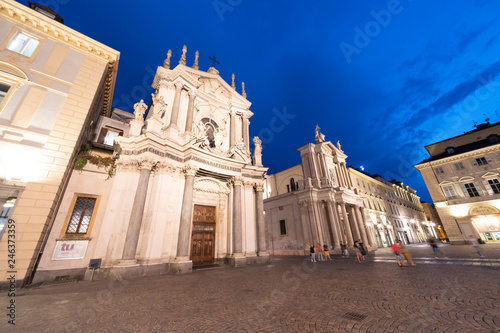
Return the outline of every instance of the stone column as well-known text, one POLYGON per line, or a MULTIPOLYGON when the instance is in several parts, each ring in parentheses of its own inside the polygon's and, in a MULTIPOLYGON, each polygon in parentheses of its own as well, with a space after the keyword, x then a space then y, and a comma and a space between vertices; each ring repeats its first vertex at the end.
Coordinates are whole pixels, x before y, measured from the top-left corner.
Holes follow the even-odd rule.
POLYGON ((196 173, 196 169, 192 168, 186 168, 185 173, 186 179, 184 189, 183 197, 180 220, 179 235, 178 234, 177 253, 176 260, 188 260, 189 256, 190 233, 192 220, 193 208, 194 179, 196 173))
POLYGON ((194 91, 190 91, 188 95, 189 95, 189 99, 187 116, 185 130, 185 132, 190 132, 192 131, 192 127, 194 114, 194 101, 196 97, 196 95, 194 91))
POLYGON ((349 211, 349 216, 352 222, 352 229, 354 232, 353 237, 354 235, 355 240, 357 240, 361 239, 361 235, 359 229, 356 215, 352 206, 350 206, 348 207, 349 211))
POLYGON ((371 240, 367 237, 366 226, 366 225, 361 215, 360 208, 359 206, 355 206, 354 209, 355 212, 357 217, 358 223, 360 229, 361 235, 363 242, 369 246, 371 246, 371 240))
POLYGON ((242 245, 242 211, 241 207, 242 191, 242 181, 239 177, 234 179, 233 194, 234 192, 233 201, 233 253, 241 254, 243 252, 242 245))
POLYGON ((180 105, 181 95, 183 84, 179 82, 178 81, 175 85, 176 90, 174 100, 172 114, 170 121, 170 126, 175 127, 173 128, 178 128, 178 123, 177 125, 178 119, 180 105))
POLYGON ((235 119, 236 115, 234 111, 230 111, 230 147, 233 147, 236 141, 236 130, 235 126, 236 121, 235 119))
POLYGON ((307 211, 307 202, 303 201, 299 201, 301 220, 302 231, 304 236, 303 240, 305 245, 309 245, 314 243, 314 239, 310 229, 310 224, 307 211))
POLYGON ((255 188, 256 213, 257 235, 258 243, 257 250, 259 256, 263 255, 267 255, 266 236, 265 224, 264 222, 263 193, 264 189, 262 184, 258 184, 255 188))
POLYGON ((140 162, 140 175, 137 189, 135 195, 128 227, 123 250, 121 264, 135 264, 135 259, 142 221, 145 205, 149 180, 152 167, 154 162, 147 160, 140 162))
POLYGON ((245 145, 246 148, 249 149, 249 132, 248 134, 249 123, 248 119, 244 114, 242 117, 242 134, 245 145))
POLYGON ((340 241, 337 220, 334 213, 331 200, 327 200, 326 204, 329 218, 333 234, 334 242, 335 246, 335 250, 339 250, 340 248, 340 241))
POLYGON ((345 204, 341 203, 343 204, 340 204, 342 214, 344 221, 344 225, 347 235, 346 235, 348 239, 349 245, 350 246, 352 247, 354 245, 354 241, 352 233, 347 214, 345 206, 345 204))

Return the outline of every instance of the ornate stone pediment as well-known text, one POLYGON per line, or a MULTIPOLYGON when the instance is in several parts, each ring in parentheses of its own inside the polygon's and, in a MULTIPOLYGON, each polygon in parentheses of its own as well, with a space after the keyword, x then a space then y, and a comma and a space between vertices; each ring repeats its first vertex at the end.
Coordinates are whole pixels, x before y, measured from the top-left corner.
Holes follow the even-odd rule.
POLYGON ((231 191, 230 190, 226 184, 212 178, 204 177, 200 177, 202 178, 196 178, 195 180, 194 187, 195 191, 206 192, 206 193, 227 194, 231 191))

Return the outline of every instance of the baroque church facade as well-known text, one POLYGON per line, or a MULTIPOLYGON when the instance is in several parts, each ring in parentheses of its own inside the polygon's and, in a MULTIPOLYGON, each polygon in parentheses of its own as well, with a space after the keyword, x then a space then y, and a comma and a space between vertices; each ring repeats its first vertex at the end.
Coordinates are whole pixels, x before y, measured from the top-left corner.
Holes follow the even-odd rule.
POLYGON ((309 253, 308 245, 326 244, 334 248, 333 253, 340 253, 340 242, 351 248, 356 240, 360 240, 369 250, 392 245, 398 238, 406 244, 424 242, 431 237, 436 237, 430 222, 426 220, 423 208, 415 190, 407 185, 395 180, 388 181, 377 175, 371 175, 361 170, 356 170, 346 164, 347 157, 339 142, 335 145, 328 141, 317 126, 316 130, 315 141, 297 149, 301 155, 302 163, 268 176, 265 182, 265 198, 264 202, 267 242, 267 247, 270 254, 277 255, 303 255, 309 253))
POLYGON ((193 265, 224 263, 236 266, 270 261, 266 248, 263 206, 263 186, 267 169, 262 164, 260 140, 255 136, 253 155, 250 150, 249 119, 253 114, 242 83, 242 94, 235 91, 234 74, 231 86, 225 82, 213 66, 206 72, 199 69, 197 51, 192 67, 187 66, 186 55, 187 50, 185 46, 176 68, 170 69, 171 50, 162 67, 158 67, 152 85, 155 90, 149 108, 142 100, 134 105, 134 116, 117 109, 111 118, 101 117, 93 132, 92 149, 79 155, 93 161, 95 156, 118 158, 115 165, 106 170, 89 163, 80 171, 73 171, 38 267, 34 282, 50 280, 63 276, 74 278, 89 277, 88 263, 92 258, 100 262, 100 269, 96 270, 94 278, 123 278, 155 274, 179 273, 191 271, 193 265))

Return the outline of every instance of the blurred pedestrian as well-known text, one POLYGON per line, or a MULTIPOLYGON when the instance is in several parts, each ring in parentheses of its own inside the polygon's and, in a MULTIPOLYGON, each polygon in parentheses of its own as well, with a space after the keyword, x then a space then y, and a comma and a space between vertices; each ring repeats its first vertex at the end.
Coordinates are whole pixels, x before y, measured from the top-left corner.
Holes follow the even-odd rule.
POLYGON ((320 243, 318 243, 316 249, 318 260, 319 261, 325 261, 324 257, 320 243))
POLYGON ((310 247, 310 252, 311 260, 312 262, 316 262, 315 255, 315 248, 313 244, 311 244, 310 247))
POLYGON ((327 244, 325 243, 323 246, 323 250, 325 258, 325 260, 330 260, 330 261, 332 260, 330 254, 329 249, 327 244))
POLYGON ((485 257, 481 254, 478 242, 472 235, 469 235, 469 243, 472 245, 479 256, 480 258, 484 258, 485 257))
POLYGON ((361 263, 363 259, 359 245, 359 242, 357 241, 355 241, 354 246, 354 252, 355 252, 357 257, 358 263, 361 263))
POLYGON ((363 262, 364 261, 366 261, 365 257, 367 254, 366 248, 365 247, 361 240, 358 240, 358 246, 361 252, 363 262))
POLYGON ((347 248, 345 244, 346 243, 341 242, 340 244, 341 250, 341 256, 343 257, 348 256, 347 248))
POLYGON ((405 266, 404 257, 401 252, 401 249, 398 244, 397 245, 398 240, 396 240, 396 243, 392 244, 391 247, 393 250, 396 257, 397 262, 399 267, 405 266))
POLYGON ((439 259, 438 256, 439 254, 442 257, 444 257, 444 255, 439 248, 439 246, 437 244, 435 239, 433 238, 431 238, 429 242, 429 244, 431 247, 432 248, 435 259, 439 259))
POLYGON ((403 255, 406 261, 412 265, 410 266, 416 266, 416 265, 412 260, 412 259, 411 255, 407 249, 405 244, 400 240, 397 240, 397 243, 400 248, 401 252, 403 255))

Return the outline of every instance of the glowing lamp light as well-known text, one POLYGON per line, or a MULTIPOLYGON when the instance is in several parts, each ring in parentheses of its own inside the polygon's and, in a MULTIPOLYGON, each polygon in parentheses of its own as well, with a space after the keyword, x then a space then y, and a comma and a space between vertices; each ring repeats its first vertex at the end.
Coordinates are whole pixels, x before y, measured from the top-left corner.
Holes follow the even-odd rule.
POLYGON ((40 167, 39 162, 41 150, 42 149, 3 142, 0 145, 0 178, 4 178, 10 180, 25 182, 28 182, 36 179, 40 173, 40 167))
POLYGON ((449 208, 451 208, 451 215, 453 215, 455 217, 463 217, 468 215, 468 211, 467 207, 463 206, 454 206, 449 208))

